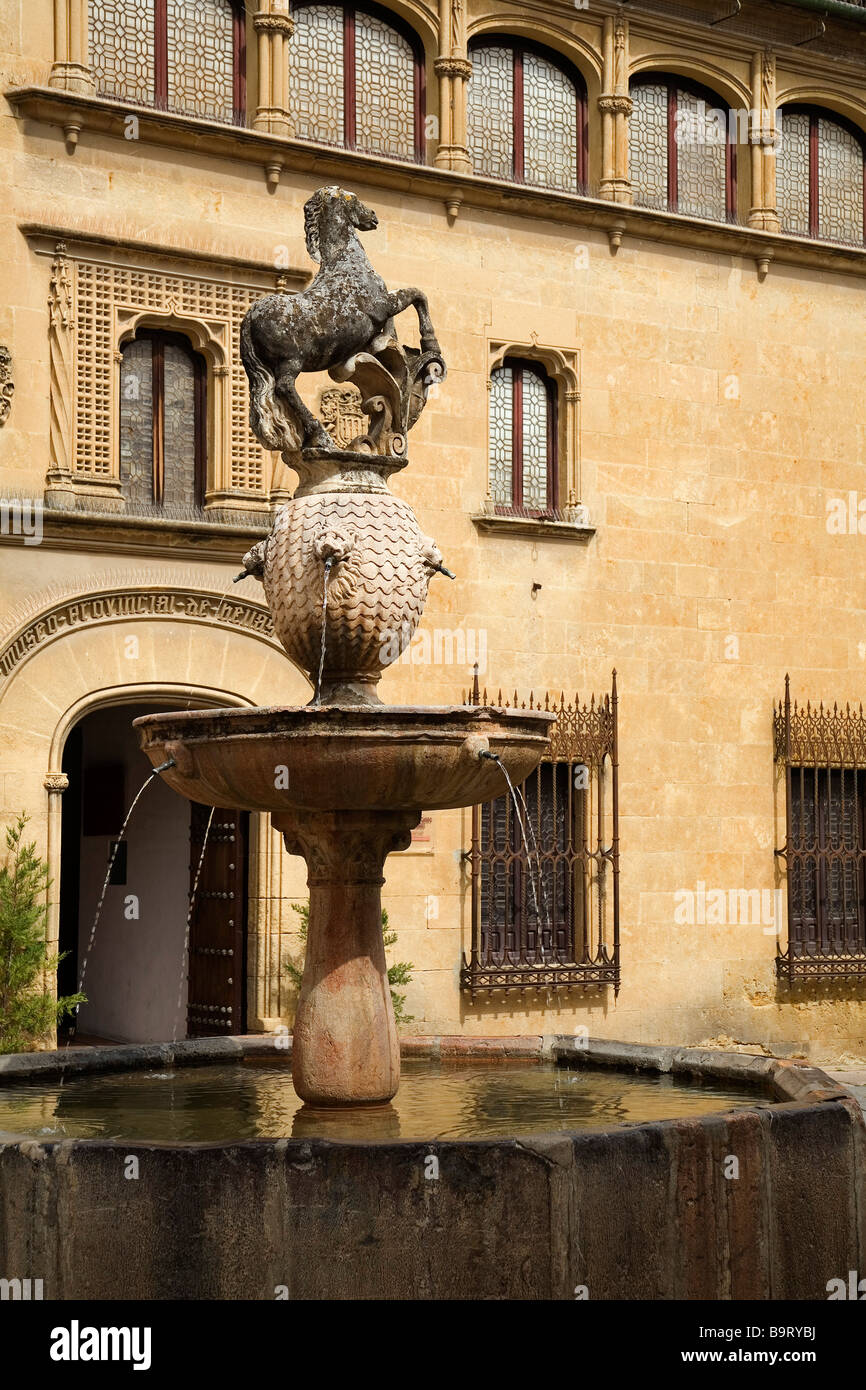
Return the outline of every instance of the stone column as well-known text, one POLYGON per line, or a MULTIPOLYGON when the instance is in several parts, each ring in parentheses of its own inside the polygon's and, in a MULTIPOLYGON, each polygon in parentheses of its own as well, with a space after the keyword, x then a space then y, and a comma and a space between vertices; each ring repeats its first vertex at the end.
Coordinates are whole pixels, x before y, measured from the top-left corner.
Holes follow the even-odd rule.
POLYGON ((399 1087, 400 1053, 387 973, 381 918, 381 891, 385 858, 390 852, 408 848, 421 811, 386 811, 289 812, 272 815, 273 826, 284 835, 287 850, 306 859, 310 897, 309 927, 303 978, 293 1032, 292 1071, 295 1091, 309 1105, 329 1106, 387 1103, 399 1087))
POLYGON ((88 17, 88 0, 54 0, 54 60, 48 82, 51 87, 91 95, 95 89, 89 60, 88 17))
POLYGON ((257 39, 258 82, 256 113, 253 122, 254 129, 286 137, 293 135, 293 127, 288 108, 289 96, 288 45, 294 30, 294 22, 288 12, 286 0, 262 0, 262 8, 254 15, 253 24, 257 39))
POLYGON ((602 174, 599 195, 616 203, 631 203, 632 197, 628 169, 628 121, 633 105, 628 90, 628 40, 629 36, 628 21, 619 17, 607 16, 604 21, 603 38, 603 91, 597 100, 601 115, 602 143, 602 174))
MULTIPOLYGON (((59 899, 62 814, 62 797, 69 785, 68 777, 61 771, 47 773, 44 780, 44 786, 48 794, 48 815, 46 859, 51 879, 46 924, 46 943, 49 954, 55 954, 58 949, 60 930, 60 903, 59 899)), ((45 989, 56 995, 56 977, 52 971, 45 976, 45 989)))
POLYGON ((439 54, 433 63, 439 86, 439 142, 435 162, 438 167, 467 172, 472 170, 471 156, 467 146, 467 85, 472 73, 472 66, 467 54, 466 39, 465 12, 462 0, 440 0, 439 54))
POLYGON ((58 243, 52 265, 49 298, 49 464, 46 486, 46 498, 52 506, 64 509, 73 508, 75 492, 73 480, 73 381, 74 307, 72 273, 65 244, 58 243))
POLYGON ((752 64, 752 108, 749 119, 749 131, 751 166, 751 204, 749 216, 749 225, 758 229, 777 232, 781 229, 776 204, 776 157, 777 139, 776 116, 776 70, 775 57, 770 51, 754 53, 752 64))

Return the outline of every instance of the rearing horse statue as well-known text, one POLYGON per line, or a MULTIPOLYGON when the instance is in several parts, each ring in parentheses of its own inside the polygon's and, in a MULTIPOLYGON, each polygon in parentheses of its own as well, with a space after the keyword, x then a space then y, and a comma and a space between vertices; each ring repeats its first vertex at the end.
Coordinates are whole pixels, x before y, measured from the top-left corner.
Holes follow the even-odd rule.
POLYGON ((318 372, 341 366, 360 352, 379 353, 394 339, 394 317, 413 304, 418 314, 422 352, 439 352, 425 294, 415 287, 390 292, 381 277, 374 271, 355 232, 376 229, 378 217, 353 194, 333 185, 318 190, 304 206, 306 245, 310 256, 321 264, 316 277, 304 291, 294 295, 270 294, 252 304, 241 325, 240 353, 250 384, 250 423, 253 432, 266 449, 292 452, 308 446, 333 449, 334 441, 297 393, 296 380, 301 372, 318 372))

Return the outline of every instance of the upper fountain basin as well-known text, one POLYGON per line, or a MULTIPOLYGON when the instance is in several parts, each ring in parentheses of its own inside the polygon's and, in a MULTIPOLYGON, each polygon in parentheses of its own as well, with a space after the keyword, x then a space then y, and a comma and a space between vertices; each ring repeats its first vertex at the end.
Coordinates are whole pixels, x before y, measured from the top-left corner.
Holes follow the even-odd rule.
POLYGON ((202 710, 149 715, 135 720, 143 749, 155 768, 171 759, 175 764, 160 775, 180 794, 203 804, 258 812, 419 809, 430 810, 461 808, 493 799, 504 791, 501 769, 481 752, 495 753, 516 785, 534 770, 547 749, 553 713, 464 706, 437 708, 381 706, 375 705, 202 710))

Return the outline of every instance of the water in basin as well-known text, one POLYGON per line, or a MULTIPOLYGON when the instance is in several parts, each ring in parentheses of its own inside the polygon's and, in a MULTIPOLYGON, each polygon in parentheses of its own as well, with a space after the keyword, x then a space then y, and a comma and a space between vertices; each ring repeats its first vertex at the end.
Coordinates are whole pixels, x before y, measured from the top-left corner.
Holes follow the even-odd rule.
POLYGON ((247 1139, 292 1137, 355 1140, 497 1138, 698 1116, 723 1110, 769 1104, 757 1091, 692 1083, 669 1076, 567 1068, 534 1061, 445 1063, 412 1058, 403 1062, 401 1089, 390 1104, 370 1108, 319 1110, 303 1107, 292 1087, 288 1062, 255 1058, 225 1065, 68 1077, 61 1088, 59 1081, 0 1086, 0 1130, 45 1139, 79 1138, 168 1142, 191 1141, 222 1143, 247 1139))

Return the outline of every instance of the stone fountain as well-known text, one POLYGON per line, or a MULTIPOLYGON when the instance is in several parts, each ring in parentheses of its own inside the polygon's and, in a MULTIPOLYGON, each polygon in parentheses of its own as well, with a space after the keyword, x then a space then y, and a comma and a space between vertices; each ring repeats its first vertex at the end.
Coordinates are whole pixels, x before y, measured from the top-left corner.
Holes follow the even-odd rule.
POLYGON ((291 660, 308 674, 316 693, 309 706, 171 713, 136 719, 144 751, 172 788, 199 803, 269 813, 289 852, 305 858, 310 892, 309 934, 293 1039, 292 1068, 295 1090, 309 1106, 385 1104, 399 1089, 400 1059, 381 929, 382 868, 389 853, 407 848, 423 811, 468 807, 503 793, 503 771, 517 785, 535 768, 546 749, 552 714, 479 707, 386 707, 375 693, 382 672, 410 642, 425 607, 430 579, 437 573, 452 578, 434 541, 422 534, 410 506, 390 493, 387 478, 407 465, 407 436, 446 369, 421 290, 389 291, 370 265, 356 232, 376 228, 376 215, 353 194, 331 186, 318 191, 304 207, 307 248, 321 268, 308 289, 294 296, 270 295, 254 303, 242 326, 241 353, 250 383, 251 427, 265 448, 279 451, 300 480, 293 498, 276 513, 270 535, 245 555, 243 573, 262 582, 276 631, 291 660), (368 429, 341 448, 296 392, 299 373, 326 370, 334 380, 356 386, 368 429), (400 345, 393 318, 412 304, 419 317, 421 349, 400 345))

